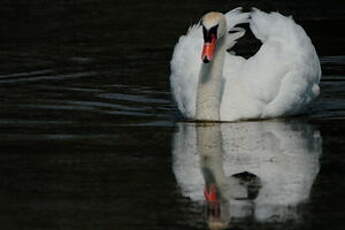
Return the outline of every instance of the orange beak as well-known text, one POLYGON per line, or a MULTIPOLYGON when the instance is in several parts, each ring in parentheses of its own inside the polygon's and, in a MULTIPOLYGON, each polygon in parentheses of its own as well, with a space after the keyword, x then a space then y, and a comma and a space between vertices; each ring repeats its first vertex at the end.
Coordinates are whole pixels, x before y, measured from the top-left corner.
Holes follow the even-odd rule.
POLYGON ((211 41, 209 42, 205 42, 203 46, 202 55, 201 53, 201 58, 204 63, 208 63, 209 62, 213 59, 216 47, 216 43, 217 39, 216 36, 212 36, 211 41))

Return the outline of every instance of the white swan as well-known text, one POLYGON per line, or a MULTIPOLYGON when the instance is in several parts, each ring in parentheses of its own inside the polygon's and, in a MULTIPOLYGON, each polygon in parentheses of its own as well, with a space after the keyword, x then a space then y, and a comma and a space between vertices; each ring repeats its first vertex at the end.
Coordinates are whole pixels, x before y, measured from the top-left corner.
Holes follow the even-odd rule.
POLYGON ((255 8, 251 13, 243 13, 239 7, 225 14, 213 12, 207 14, 201 19, 200 24, 190 27, 187 34, 181 37, 175 47, 171 63, 171 73, 170 77, 172 92, 182 115, 188 119, 197 120, 214 120, 231 121, 253 119, 263 119, 297 114, 303 111, 310 102, 319 95, 319 83, 321 75, 320 63, 313 44, 301 26, 297 25, 291 17, 285 17, 278 13, 265 13, 255 8), (249 22, 253 34, 263 43, 260 49, 255 55, 248 59, 226 52, 235 45, 237 39, 244 35, 244 29, 235 27, 237 24, 249 22))

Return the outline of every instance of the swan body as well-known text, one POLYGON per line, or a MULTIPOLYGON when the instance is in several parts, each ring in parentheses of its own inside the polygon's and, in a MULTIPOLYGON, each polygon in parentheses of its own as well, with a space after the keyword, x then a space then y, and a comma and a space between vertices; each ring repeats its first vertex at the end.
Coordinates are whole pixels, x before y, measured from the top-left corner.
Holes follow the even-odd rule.
POLYGON ((239 7, 225 14, 212 12, 204 16, 201 20, 201 25, 192 25, 185 36, 181 36, 175 47, 171 63, 171 73, 170 77, 172 92, 179 110, 186 119, 199 120, 215 120, 230 121, 254 119, 264 119, 298 114, 304 111, 309 103, 318 96, 320 92, 319 85, 321 74, 320 62, 312 42, 301 26, 297 25, 291 17, 286 17, 276 12, 266 13, 256 9, 249 13, 243 13, 239 7), (244 35, 244 29, 235 27, 235 25, 248 22, 254 35, 262 42, 262 46, 255 55, 247 59, 227 51, 233 47, 238 39, 244 35), (214 49, 214 57, 210 60, 203 59, 209 47, 205 42, 205 31, 211 31, 213 27, 217 27, 217 43, 214 49))

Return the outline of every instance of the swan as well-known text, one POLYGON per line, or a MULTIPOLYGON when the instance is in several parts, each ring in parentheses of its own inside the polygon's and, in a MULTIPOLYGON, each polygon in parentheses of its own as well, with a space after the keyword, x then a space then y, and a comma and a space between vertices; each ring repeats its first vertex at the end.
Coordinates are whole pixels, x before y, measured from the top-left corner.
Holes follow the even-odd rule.
POLYGON ((170 65, 171 69, 170 80, 172 94, 177 104, 178 109, 185 118, 193 120, 218 121, 231 121, 257 119, 266 119, 294 115, 305 112, 309 103, 319 95, 320 91, 319 84, 321 76, 321 70, 319 58, 310 39, 302 27, 294 22, 291 17, 286 17, 277 12, 266 13, 255 8, 250 12, 243 12, 240 7, 223 14, 218 12, 209 12, 201 18, 200 23, 190 27, 186 35, 181 36, 174 49, 170 65), (250 28, 256 38, 262 42, 260 49, 254 56, 246 59, 231 52, 237 40, 245 34, 245 30, 235 26, 242 23, 249 23, 250 28))

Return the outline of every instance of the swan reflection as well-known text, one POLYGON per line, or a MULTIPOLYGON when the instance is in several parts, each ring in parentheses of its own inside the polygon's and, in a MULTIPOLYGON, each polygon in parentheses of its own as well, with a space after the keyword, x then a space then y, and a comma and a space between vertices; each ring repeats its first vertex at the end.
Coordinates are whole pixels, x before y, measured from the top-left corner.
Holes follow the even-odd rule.
POLYGON ((179 123, 177 132, 174 137, 173 144, 173 169, 178 183, 184 196, 188 197, 194 201, 206 200, 208 209, 207 219, 211 228, 222 228, 228 225, 229 221, 248 217, 260 222, 282 222, 299 219, 297 206, 309 198, 312 185, 319 171, 319 158, 322 151, 321 144, 321 137, 318 130, 311 125, 300 121, 281 121, 275 120, 262 122, 220 123, 199 124, 195 123, 179 123))

